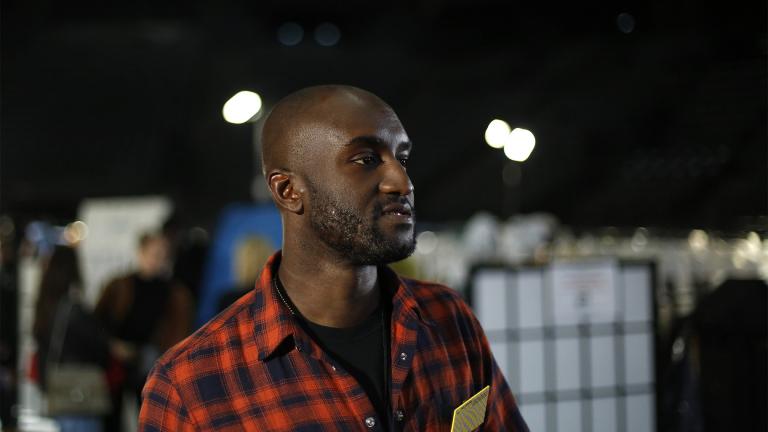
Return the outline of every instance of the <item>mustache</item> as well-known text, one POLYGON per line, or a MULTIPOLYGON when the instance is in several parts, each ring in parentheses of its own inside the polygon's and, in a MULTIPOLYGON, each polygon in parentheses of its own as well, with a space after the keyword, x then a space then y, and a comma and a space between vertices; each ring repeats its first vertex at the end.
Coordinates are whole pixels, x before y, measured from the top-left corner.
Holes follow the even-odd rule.
POLYGON ((387 206, 400 205, 408 208, 412 217, 416 218, 416 210, 412 200, 405 196, 396 197, 392 196, 393 197, 388 197, 379 202, 376 203, 374 207, 374 211, 377 218, 381 216, 387 206))

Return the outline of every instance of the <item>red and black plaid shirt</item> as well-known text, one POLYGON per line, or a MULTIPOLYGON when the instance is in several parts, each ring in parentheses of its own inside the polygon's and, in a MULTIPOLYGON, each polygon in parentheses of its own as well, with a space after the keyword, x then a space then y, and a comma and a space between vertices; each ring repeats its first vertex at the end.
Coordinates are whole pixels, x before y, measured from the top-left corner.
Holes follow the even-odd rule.
MULTIPOLYGON (((276 295, 273 285, 280 259, 279 252, 269 259, 254 289, 191 336, 170 350, 158 361, 144 388, 139 423, 140 431, 216 430, 221 431, 352 431, 382 430, 382 423, 362 387, 311 339, 276 295)), ((454 409, 488 385, 490 390, 485 420, 481 429, 485 431, 527 431, 512 394, 490 351, 485 335, 470 309, 453 290, 440 285, 400 278, 387 268, 383 268, 381 284, 392 292, 391 367, 391 423, 394 429, 406 431, 449 431, 454 409)))

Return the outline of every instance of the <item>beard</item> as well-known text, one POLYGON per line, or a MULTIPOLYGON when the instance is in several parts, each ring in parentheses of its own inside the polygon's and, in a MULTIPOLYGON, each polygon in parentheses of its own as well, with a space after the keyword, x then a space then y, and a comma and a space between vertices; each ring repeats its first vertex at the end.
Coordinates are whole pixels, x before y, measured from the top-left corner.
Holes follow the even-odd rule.
POLYGON ((346 205, 326 191, 321 190, 312 183, 308 182, 308 188, 312 195, 312 208, 309 214, 309 222, 311 227, 321 241, 335 251, 345 260, 355 265, 380 265, 399 261, 408 257, 414 252, 416 244, 413 227, 403 228, 397 227, 395 233, 388 235, 383 232, 377 222, 381 216, 383 206, 390 203, 389 201, 375 206, 373 215, 369 218, 365 218, 358 212, 346 205))

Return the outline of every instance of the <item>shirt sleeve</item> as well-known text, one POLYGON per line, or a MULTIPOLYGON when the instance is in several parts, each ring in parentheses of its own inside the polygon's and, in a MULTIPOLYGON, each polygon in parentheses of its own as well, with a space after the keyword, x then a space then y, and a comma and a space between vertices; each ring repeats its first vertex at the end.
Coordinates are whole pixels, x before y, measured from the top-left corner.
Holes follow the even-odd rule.
POLYGON ((142 432, 177 431, 195 431, 196 427, 181 399, 178 390, 162 368, 156 367, 149 376, 142 393, 142 404, 139 416, 138 430, 142 432))
POLYGON ((471 323, 477 336, 486 382, 491 385, 486 412, 486 418, 482 430, 486 431, 529 432, 528 426, 522 417, 511 390, 490 349, 489 343, 479 322, 469 307, 464 304, 465 310, 469 315, 471 323))

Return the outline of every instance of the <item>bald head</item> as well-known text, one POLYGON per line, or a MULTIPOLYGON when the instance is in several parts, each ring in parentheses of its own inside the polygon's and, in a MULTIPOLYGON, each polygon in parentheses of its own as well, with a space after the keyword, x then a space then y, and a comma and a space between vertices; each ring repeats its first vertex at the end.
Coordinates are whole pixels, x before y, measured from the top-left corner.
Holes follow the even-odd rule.
POLYGON ((294 172, 302 171, 302 160, 323 143, 333 139, 338 133, 340 127, 347 126, 353 119, 354 115, 364 115, 372 112, 396 119, 394 112, 386 103, 372 93, 352 86, 334 85, 323 85, 305 88, 292 93, 280 101, 272 110, 265 121, 262 133, 262 168, 265 176, 276 169, 294 172))
POLYGON ((278 103, 267 117, 262 132, 262 155, 264 174, 273 199, 281 213, 283 224, 283 257, 302 255, 301 261, 313 265, 323 259, 365 266, 396 261, 410 255, 414 247, 413 186, 406 169, 413 145, 393 109, 375 95, 355 87, 330 85, 306 88, 289 95, 278 103))

